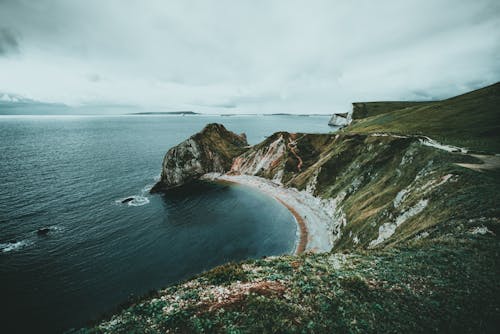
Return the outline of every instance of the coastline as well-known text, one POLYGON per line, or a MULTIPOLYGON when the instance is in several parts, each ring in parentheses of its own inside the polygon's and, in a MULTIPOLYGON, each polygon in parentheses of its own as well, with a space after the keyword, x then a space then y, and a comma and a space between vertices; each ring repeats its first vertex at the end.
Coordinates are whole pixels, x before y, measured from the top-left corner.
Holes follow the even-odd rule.
POLYGON ((202 179, 218 182, 225 182, 238 184, 254 188, 275 199, 288 209, 293 216, 297 224, 297 237, 293 254, 300 254, 307 251, 318 252, 326 252, 331 250, 333 244, 331 236, 332 232, 327 222, 332 221, 325 209, 320 205, 320 201, 308 193, 299 191, 293 188, 287 188, 275 183, 270 180, 256 176, 244 175, 232 175, 213 173, 203 175, 202 179))

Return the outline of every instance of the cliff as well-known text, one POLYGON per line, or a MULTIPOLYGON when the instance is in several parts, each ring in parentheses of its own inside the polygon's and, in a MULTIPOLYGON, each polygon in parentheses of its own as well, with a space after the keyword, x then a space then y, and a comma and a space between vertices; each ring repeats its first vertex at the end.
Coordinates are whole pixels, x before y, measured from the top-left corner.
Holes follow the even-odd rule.
POLYGON ((238 135, 227 130, 223 125, 213 123, 207 125, 202 131, 196 134, 169 150, 166 154, 163 161, 161 177, 158 183, 152 188, 151 192, 158 192, 181 186, 194 180, 206 173, 213 172, 223 173, 229 170, 234 158, 244 152, 248 144, 244 135, 238 135))
POLYGON ((328 125, 333 126, 345 126, 351 123, 352 119, 351 114, 349 113, 334 113, 331 117, 328 123, 328 125))
MULTIPOLYGON (((352 332, 364 333, 495 332, 500 324, 498 313, 500 306, 500 208, 499 156, 471 155, 460 149, 436 143, 419 135, 394 133, 387 131, 349 131, 350 127, 341 132, 328 134, 276 133, 257 145, 247 148, 236 146, 241 152, 227 155, 225 169, 205 161, 197 171, 229 171, 228 175, 245 175, 269 180, 295 192, 327 212, 324 223, 332 225, 333 249, 329 252, 267 258, 225 265, 199 275, 190 280, 157 292, 151 297, 135 302, 121 312, 92 328, 90 332, 228 332, 255 333, 260 332, 313 333, 352 332)), ((424 121, 435 121, 435 126, 447 128, 439 116, 424 121)), ((482 123, 490 114, 476 114, 482 123)), ((486 108, 476 99, 478 111, 486 108)), ((187 166, 196 165, 190 155, 187 166)), ((463 123, 457 131, 463 130, 469 126, 463 123)), ((233 139, 235 134, 220 132, 233 139)), ((163 172, 167 178, 168 168, 163 172)))

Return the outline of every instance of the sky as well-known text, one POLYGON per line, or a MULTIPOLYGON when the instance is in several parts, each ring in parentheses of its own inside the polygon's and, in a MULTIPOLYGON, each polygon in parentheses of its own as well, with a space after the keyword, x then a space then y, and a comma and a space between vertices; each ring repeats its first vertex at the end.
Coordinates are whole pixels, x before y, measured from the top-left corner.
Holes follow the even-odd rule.
POLYGON ((0 91, 46 102, 63 103, 75 106, 86 105, 136 106, 148 110, 186 110, 223 113, 327 113, 348 111, 353 101, 396 100, 424 100, 445 98, 500 81, 500 1, 496 0, 366 0, 326 1, 314 0, 294 1, 228 0, 180 1, 150 0, 0 0, 0 91))

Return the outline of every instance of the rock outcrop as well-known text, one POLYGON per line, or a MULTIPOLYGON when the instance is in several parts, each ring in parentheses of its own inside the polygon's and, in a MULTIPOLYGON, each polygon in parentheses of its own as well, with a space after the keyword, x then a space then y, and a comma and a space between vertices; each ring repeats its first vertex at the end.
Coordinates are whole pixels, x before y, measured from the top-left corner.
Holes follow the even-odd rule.
POLYGON ((245 137, 229 131, 221 124, 212 123, 207 125, 203 130, 176 146, 170 149, 165 156, 163 161, 161 178, 159 182, 152 188, 151 192, 159 192, 181 186, 197 179, 204 174, 211 172, 223 173, 229 171, 235 157, 243 153, 246 149, 248 145, 245 137))
POLYGON ((352 120, 351 115, 348 113, 334 113, 330 119, 328 125, 333 126, 346 126, 350 124, 352 120))

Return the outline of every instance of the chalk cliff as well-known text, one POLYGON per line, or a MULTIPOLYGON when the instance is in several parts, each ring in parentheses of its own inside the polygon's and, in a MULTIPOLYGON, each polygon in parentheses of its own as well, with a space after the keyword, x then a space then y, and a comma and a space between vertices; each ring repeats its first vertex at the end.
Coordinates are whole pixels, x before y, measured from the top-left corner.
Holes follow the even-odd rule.
POLYGON ((350 124, 352 120, 352 115, 349 113, 334 113, 331 117, 328 124, 331 126, 342 126, 340 127, 346 126, 350 124))

